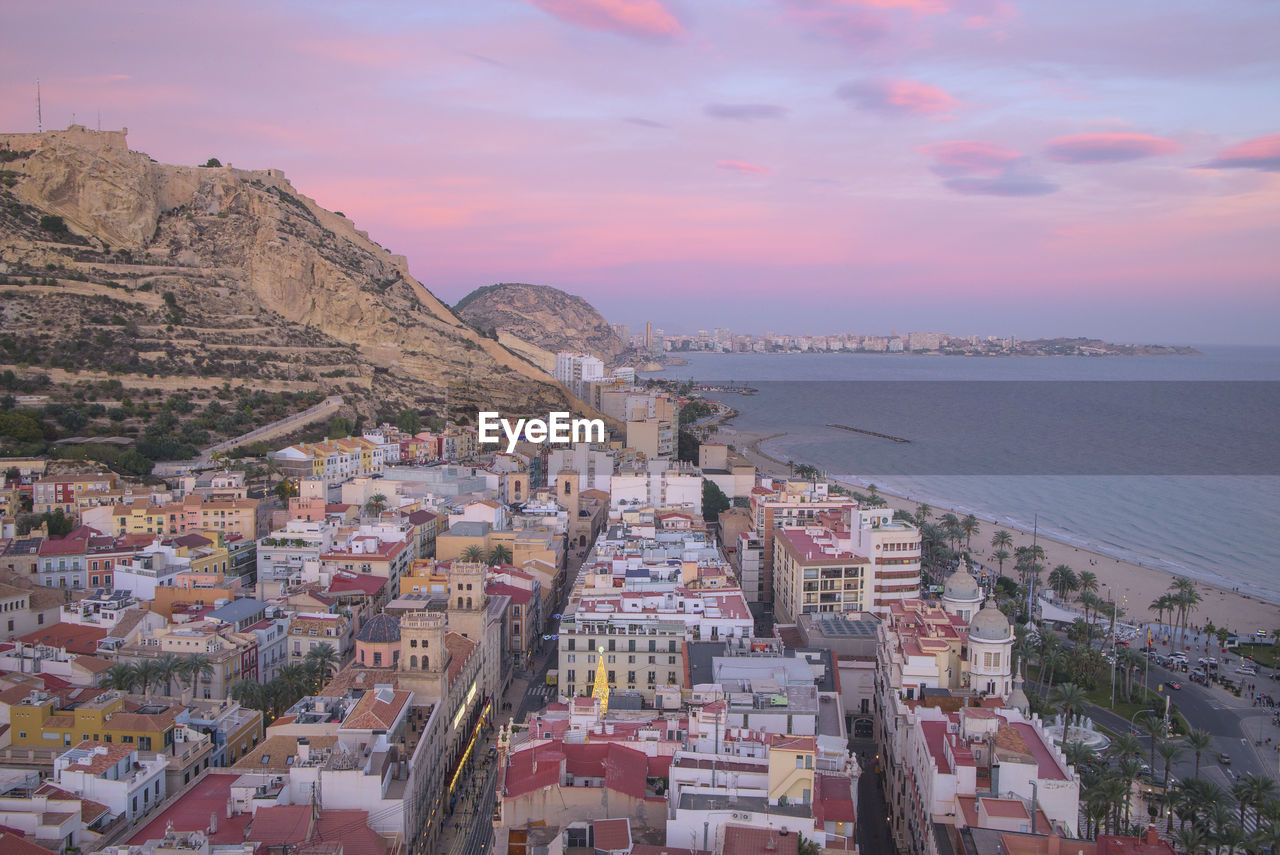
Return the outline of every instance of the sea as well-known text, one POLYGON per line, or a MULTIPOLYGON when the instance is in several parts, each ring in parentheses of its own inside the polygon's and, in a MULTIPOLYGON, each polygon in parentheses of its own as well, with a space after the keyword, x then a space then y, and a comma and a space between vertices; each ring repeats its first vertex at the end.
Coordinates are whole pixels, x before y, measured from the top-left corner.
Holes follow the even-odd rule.
POLYGON ((762 434, 783 434, 761 443, 761 449, 779 460, 810 463, 832 477, 881 489, 989 521, 979 539, 988 539, 995 523, 1038 530, 1051 538, 1280 604, 1280 347, 1203 346, 1201 355, 1081 357, 971 357, 900 354, 679 354, 688 361, 645 376, 751 388, 754 393, 706 392, 705 396, 738 409, 735 428, 762 434), (830 427, 837 424, 882 436, 830 427))

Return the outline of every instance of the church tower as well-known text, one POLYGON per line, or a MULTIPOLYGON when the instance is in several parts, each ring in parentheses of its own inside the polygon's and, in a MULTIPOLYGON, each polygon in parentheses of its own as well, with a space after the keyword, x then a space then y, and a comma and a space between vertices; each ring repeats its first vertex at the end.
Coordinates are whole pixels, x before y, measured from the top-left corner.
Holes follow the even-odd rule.
POLYGON ((485 611, 487 602, 485 591, 485 567, 484 563, 455 560, 447 572, 448 584, 448 622, 451 629, 477 642, 483 641, 485 611))

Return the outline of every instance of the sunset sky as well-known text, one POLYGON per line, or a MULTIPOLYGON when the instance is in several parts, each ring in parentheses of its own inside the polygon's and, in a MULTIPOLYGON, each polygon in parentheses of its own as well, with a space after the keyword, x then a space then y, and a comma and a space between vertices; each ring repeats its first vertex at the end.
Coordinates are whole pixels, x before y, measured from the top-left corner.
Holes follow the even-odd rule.
POLYGON ((802 333, 935 330, 957 334, 1094 335, 1118 341, 1276 344, 1280 313, 1280 6, 1259 0, 1040 0, 420 0, 409 2, 9 3, 0 20, 0 131, 34 130, 36 77, 42 84, 44 126, 128 127, 130 146, 164 162, 197 163, 213 156, 242 168, 282 168, 299 191, 346 214, 383 246, 408 256, 413 274, 448 303, 480 285, 509 280, 552 285, 585 296, 612 321, 688 332, 711 327, 802 333))

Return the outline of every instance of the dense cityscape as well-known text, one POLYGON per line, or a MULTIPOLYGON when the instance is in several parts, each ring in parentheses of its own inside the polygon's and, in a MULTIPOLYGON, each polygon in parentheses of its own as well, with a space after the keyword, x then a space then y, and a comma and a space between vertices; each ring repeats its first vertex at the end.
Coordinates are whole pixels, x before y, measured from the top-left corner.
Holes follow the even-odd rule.
MULTIPOLYGON (((1183 579, 1143 619, 1100 597, 1093 572, 1061 565, 1046 573, 1040 548, 926 506, 894 510, 879 496, 825 481, 807 464, 770 474, 714 435, 727 410, 667 388, 637 385, 631 368, 601 376, 594 356, 562 353, 555 375, 614 426, 606 441, 563 445, 523 440, 510 452, 485 446, 468 423, 424 429, 416 411, 348 436, 345 418, 314 415, 331 437, 279 447, 258 458, 241 448, 159 468, 148 482, 60 459, 5 458, 3 592, 9 622, 0 661, 5 730, 3 824, 29 851, 220 852, 245 845, 375 853, 700 852, 1159 852, 1203 834, 1197 801, 1215 788, 1200 765, 1235 774, 1198 718, 1234 695, 1257 667, 1224 667, 1242 643, 1271 657, 1273 638, 1206 637, 1199 665, 1171 652, 1202 642, 1190 621, 1201 594, 1183 579), (974 544, 988 539, 994 551, 976 564, 974 544)), ((1253 841, 1274 835, 1275 780, 1260 769, 1235 778, 1214 825, 1253 841)))

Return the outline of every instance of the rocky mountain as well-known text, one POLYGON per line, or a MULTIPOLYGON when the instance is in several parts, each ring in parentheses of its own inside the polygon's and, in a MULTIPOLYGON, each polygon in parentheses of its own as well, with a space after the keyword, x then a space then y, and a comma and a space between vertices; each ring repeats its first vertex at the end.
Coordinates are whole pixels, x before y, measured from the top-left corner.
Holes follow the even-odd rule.
POLYGON ((564 351, 587 352, 612 365, 628 346, 615 334, 606 320, 585 300, 552 287, 517 283, 503 283, 476 289, 456 304, 453 309, 461 318, 482 331, 496 330, 498 334, 512 337, 511 347, 536 359, 536 351, 550 355, 552 368, 555 353, 564 351))
POLYGON ((56 382, 111 377, 124 385, 199 390, 232 381, 260 388, 340 392, 367 416, 386 406, 415 406, 441 414, 446 402, 452 416, 486 407, 524 416, 556 409, 587 409, 537 367, 463 321, 409 274, 406 259, 388 252, 341 214, 325 210, 295 189, 280 171, 164 165, 127 148, 125 132, 97 132, 74 126, 65 131, 0 135, 0 361, 18 372, 39 371, 56 382))

